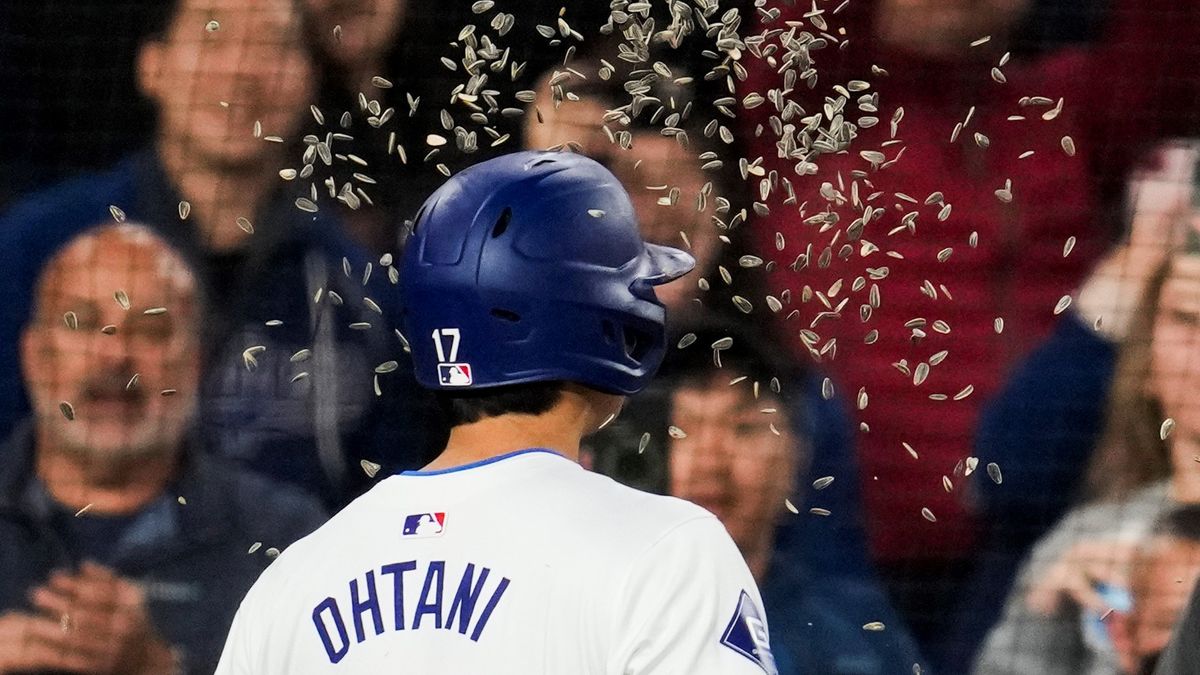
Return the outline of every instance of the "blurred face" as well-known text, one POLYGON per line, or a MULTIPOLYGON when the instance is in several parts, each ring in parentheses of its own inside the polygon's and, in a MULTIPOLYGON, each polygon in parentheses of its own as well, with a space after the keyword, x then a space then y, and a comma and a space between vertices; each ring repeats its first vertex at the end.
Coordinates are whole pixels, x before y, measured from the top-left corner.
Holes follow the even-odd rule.
POLYGON ((633 133, 632 148, 628 151, 610 142, 602 130, 602 123, 606 108, 595 100, 564 101, 556 111, 544 80, 539 88, 540 96, 537 102, 544 121, 539 124, 535 115, 526 115, 526 144, 529 149, 544 149, 573 142, 581 146, 582 153, 606 166, 618 179, 629 193, 644 238, 647 242, 687 249, 696 259, 696 272, 655 288, 656 295, 669 311, 680 311, 697 295, 697 275, 706 275, 715 263, 720 244, 715 231, 709 224, 716 196, 709 198, 704 213, 696 209, 696 197, 708 179, 700 168, 699 160, 672 138, 650 131, 633 133), (679 188, 680 196, 674 205, 659 204, 658 199, 667 197, 670 187, 679 188), (685 243, 680 232, 687 234, 690 250, 685 243), (663 190, 647 189, 664 185, 669 187, 663 190))
POLYGON ((974 55, 968 45, 974 40, 989 35, 995 40, 1003 40, 1028 10, 1031 0, 880 0, 875 14, 876 36, 889 45, 929 57, 966 59, 974 55))
POLYGON ((792 434, 781 402, 769 395, 754 399, 749 380, 730 387, 729 382, 738 374, 725 371, 709 379, 677 389, 672 396, 672 423, 687 435, 683 438, 669 438, 670 494, 701 505, 719 518, 744 554, 770 546, 777 520, 784 511, 784 501, 795 490, 800 448, 792 434), (777 412, 771 415, 761 411, 773 407, 777 412), (773 422, 779 436, 769 429, 773 422))
POLYGON ((1154 324, 1151 346, 1151 372, 1149 385, 1162 406, 1164 415, 1175 420, 1176 426, 1171 438, 1171 444, 1179 456, 1175 458, 1175 467, 1193 472, 1200 468, 1191 458, 1200 452, 1200 387, 1200 256, 1177 256, 1172 263, 1172 269, 1162 288, 1154 324))
POLYGON ((262 135, 289 136, 295 131, 312 95, 313 67, 302 44, 299 20, 290 0, 182 0, 182 6, 161 41, 146 42, 139 53, 138 72, 141 89, 156 102, 160 115, 160 138, 187 153, 188 160, 214 167, 255 167, 282 147, 253 136, 255 121, 261 122, 262 135), (220 28, 212 32, 205 27, 214 19, 220 28))
POLYGON ((1151 541, 1135 561, 1132 582, 1134 602, 1133 609, 1128 619, 1128 632, 1129 636, 1126 661, 1127 672, 1136 672, 1138 663, 1151 656, 1160 653, 1167 645, 1173 628, 1181 616, 1200 571, 1200 543, 1180 538, 1161 537, 1151 541))
POLYGON ((22 336, 23 370, 40 430, 65 450, 100 460, 137 457, 177 446, 194 408, 199 375, 197 333, 200 323, 193 279, 180 259, 159 240, 140 227, 118 226, 78 238, 48 264, 38 292, 35 317, 22 336), (73 407, 74 420, 68 420, 60 407, 64 401, 73 407), (122 291, 131 306, 126 311, 114 296, 122 291), (161 395, 165 389, 176 389, 175 395, 161 395), (166 313, 144 311, 166 307, 166 313))
POLYGON ((305 0, 306 8, 311 13, 323 50, 340 65, 351 69, 369 66, 381 59, 392 46, 403 23, 407 4, 406 0, 305 0), (341 25, 340 39, 334 36, 333 28, 341 25))

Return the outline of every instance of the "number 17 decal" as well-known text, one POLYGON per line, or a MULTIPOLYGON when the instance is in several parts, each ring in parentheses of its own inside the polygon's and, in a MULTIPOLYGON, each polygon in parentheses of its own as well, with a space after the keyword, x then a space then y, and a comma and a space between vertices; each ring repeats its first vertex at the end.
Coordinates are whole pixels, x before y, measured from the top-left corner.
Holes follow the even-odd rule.
POLYGON ((445 328, 443 329, 435 329, 432 334, 439 363, 446 363, 456 361, 458 353, 460 341, 460 330, 457 328, 445 328), (446 357, 443 344, 443 337, 450 337, 450 343, 449 358, 446 357))

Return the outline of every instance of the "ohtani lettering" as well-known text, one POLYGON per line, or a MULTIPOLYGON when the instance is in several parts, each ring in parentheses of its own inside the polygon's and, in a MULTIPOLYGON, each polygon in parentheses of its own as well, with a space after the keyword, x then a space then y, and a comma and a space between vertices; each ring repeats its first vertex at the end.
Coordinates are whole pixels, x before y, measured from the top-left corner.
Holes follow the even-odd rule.
POLYGON ((417 573, 418 561, 412 560, 384 565, 348 582, 348 597, 326 597, 313 608, 312 617, 316 632, 332 664, 339 663, 350 652, 351 646, 386 633, 385 611, 387 603, 391 605, 391 631, 440 629, 456 631, 477 643, 510 583, 507 577, 497 579, 490 568, 472 563, 466 563, 447 603, 445 592, 447 574, 446 561, 430 561, 423 566, 423 574, 417 573), (406 576, 416 572, 408 578, 410 594, 406 599, 406 576), (388 595, 386 587, 390 582, 392 593, 388 595))

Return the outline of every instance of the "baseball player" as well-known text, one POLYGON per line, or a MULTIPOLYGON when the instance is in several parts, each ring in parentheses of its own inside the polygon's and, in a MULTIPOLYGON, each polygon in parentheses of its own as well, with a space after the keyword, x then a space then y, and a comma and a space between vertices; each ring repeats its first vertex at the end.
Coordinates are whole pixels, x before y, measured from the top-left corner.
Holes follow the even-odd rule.
POLYGON ((729 535, 712 514, 683 500, 640 492, 578 466, 580 440, 615 417, 625 398, 644 388, 666 352, 665 313, 653 290, 688 273, 694 262, 686 252, 643 242, 629 198, 612 174, 591 159, 568 153, 520 152, 479 164, 450 179, 424 203, 407 241, 401 269, 406 331, 419 383, 437 392, 454 428, 442 455, 426 468, 388 477, 274 561, 246 596, 234 621, 217 671, 219 675, 347 673, 613 675, 775 675, 760 593, 729 535))

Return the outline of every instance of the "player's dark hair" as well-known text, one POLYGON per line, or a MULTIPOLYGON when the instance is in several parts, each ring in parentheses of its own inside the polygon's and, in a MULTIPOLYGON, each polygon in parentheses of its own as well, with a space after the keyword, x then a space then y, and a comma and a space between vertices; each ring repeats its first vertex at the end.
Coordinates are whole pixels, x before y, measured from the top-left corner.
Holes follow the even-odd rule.
POLYGON ((473 423, 486 418, 510 414, 539 415, 549 411, 561 398, 566 383, 559 381, 547 381, 452 393, 438 392, 437 398, 447 422, 452 427, 473 423))

